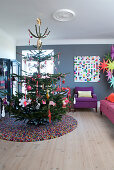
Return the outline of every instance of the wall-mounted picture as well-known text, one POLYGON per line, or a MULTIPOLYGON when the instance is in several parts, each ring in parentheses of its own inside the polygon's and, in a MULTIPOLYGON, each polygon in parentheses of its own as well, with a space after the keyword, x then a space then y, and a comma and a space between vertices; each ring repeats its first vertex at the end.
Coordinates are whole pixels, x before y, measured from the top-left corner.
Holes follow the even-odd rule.
POLYGON ((99 82, 100 80, 100 69, 99 71, 100 57, 98 56, 74 56, 74 82, 99 82))

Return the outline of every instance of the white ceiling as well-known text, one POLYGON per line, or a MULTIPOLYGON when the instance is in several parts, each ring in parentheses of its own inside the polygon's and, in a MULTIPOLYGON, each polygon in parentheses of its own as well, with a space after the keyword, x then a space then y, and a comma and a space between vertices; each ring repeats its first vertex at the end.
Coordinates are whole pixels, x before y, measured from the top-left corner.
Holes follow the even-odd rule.
MULTIPOLYGON (((0 28, 12 36, 16 41, 16 45, 28 45, 29 37, 28 29, 35 33, 35 29, 34 27, 37 18, 41 18, 42 22, 41 29, 42 34, 45 30, 47 26, 51 32, 47 38, 43 40, 43 44, 69 44, 93 42, 94 43, 114 43, 114 0, 8 0, 0 0, 0 28), (63 8, 72 10, 76 13, 76 17, 72 20, 67 22, 60 22, 53 19, 52 15, 55 11, 63 8)), ((36 39, 32 39, 30 44, 36 44, 36 39)))

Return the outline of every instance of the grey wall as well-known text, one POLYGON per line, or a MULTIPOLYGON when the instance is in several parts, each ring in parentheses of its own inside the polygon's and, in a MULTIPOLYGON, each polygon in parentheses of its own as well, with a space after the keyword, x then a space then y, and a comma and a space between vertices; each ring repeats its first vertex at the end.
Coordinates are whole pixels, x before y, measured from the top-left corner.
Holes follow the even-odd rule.
MULTIPOLYGON (((89 82, 85 83, 85 82, 82 83, 78 82, 74 82, 74 70, 73 72, 74 63, 73 58, 78 55, 79 56, 100 56, 102 62, 103 56, 109 52, 110 52, 111 45, 100 44, 96 45, 84 45, 80 44, 82 45, 51 45, 43 46, 43 49, 54 49, 55 54, 59 52, 61 53, 60 58, 60 65, 57 65, 58 71, 59 72, 66 73, 70 72, 70 75, 66 76, 65 85, 63 86, 69 86, 71 89, 73 94, 73 90, 75 86, 82 86, 80 87, 87 86, 93 86, 95 92, 98 98, 98 100, 104 99, 107 96, 112 92, 114 92, 114 88, 109 86, 111 85, 107 82, 105 74, 101 73, 103 72, 101 70, 100 77, 100 82, 89 82)), ((22 53, 22 50, 34 49, 34 47, 32 46, 17 46, 17 49, 16 49, 18 53, 22 53)), ((17 60, 21 62, 21 55, 17 54, 17 60)))

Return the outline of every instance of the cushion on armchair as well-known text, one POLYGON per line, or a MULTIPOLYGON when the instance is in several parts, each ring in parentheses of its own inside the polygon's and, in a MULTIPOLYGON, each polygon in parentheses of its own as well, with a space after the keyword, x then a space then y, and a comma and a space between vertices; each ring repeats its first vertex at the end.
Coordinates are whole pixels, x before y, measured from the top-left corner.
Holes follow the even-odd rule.
POLYGON ((90 97, 91 98, 92 97, 91 92, 92 91, 78 91, 78 97, 90 97))

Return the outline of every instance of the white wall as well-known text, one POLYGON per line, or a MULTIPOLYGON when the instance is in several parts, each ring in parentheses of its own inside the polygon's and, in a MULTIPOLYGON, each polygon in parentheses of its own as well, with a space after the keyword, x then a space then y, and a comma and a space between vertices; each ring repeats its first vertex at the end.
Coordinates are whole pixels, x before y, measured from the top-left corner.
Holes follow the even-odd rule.
POLYGON ((1 29, 0 30, 0 58, 17 59, 16 58, 16 43, 13 38, 1 29))

